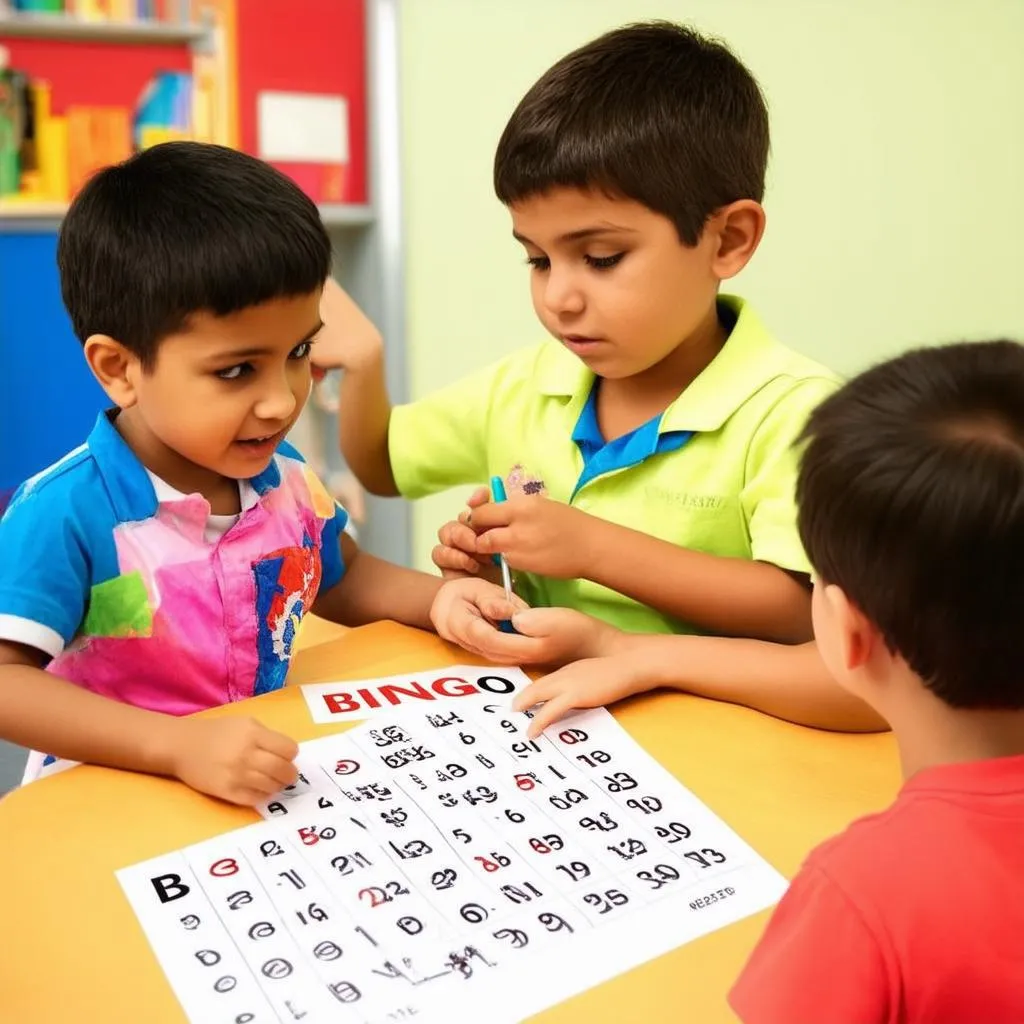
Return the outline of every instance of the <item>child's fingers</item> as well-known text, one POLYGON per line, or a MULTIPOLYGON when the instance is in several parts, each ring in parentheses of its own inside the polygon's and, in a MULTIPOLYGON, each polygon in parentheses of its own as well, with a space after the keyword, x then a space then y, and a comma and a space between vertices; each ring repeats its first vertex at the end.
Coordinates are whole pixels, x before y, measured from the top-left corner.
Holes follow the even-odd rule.
POLYGON ((256 769, 249 769, 243 775, 241 781, 241 788, 267 796, 273 795, 279 792, 283 787, 275 778, 256 769))
POLYGON ((485 487, 479 487, 471 494, 467 500, 467 506, 471 509, 476 508, 488 503, 491 499, 490 491, 485 487))
POLYGON ((451 547, 443 545, 436 545, 432 551, 432 560, 436 567, 443 572, 449 572, 466 573, 476 575, 479 571, 479 563, 473 557, 451 547))
MULTIPOLYGON (((257 744, 259 748, 291 763, 299 754, 298 744, 290 737, 282 733, 272 730, 261 725, 259 734, 257 738, 257 744)), ((294 781, 294 776, 289 783, 294 781)))
POLYGON ((541 734, 544 730, 575 708, 575 702, 568 691, 544 703, 534 714, 527 731, 527 737, 532 740, 541 734))
POLYGON ((465 524, 455 521, 444 524, 438 531, 438 540, 444 546, 454 548, 467 553, 475 553, 477 549, 477 537, 475 531, 465 524))
POLYGON ((269 777, 276 782, 279 788, 293 784, 297 780, 298 770, 293 762, 266 750, 261 749, 256 751, 249 759, 249 765, 250 769, 269 777))

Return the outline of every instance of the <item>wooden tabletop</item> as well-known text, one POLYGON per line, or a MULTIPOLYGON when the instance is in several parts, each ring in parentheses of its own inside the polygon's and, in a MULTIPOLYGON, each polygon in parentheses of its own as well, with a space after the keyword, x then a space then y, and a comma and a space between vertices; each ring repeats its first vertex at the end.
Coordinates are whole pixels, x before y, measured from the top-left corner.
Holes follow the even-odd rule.
MULTIPOLYGON (((5 1021, 44 1024, 127 1022, 182 1024, 184 1016, 114 875, 117 869, 258 820, 257 813, 211 800, 173 781, 86 765, 36 782, 0 799, 0 1016, 5 1021)), ((842 735, 801 728, 740 708, 673 693, 648 694, 614 707, 614 715, 632 736, 787 877, 792 877, 809 849, 856 818, 889 804, 900 782, 895 748, 889 735, 842 735)), ((718 931, 562 1004, 535 1018, 545 1024, 641 1021, 651 1024, 687 1019, 705 1024, 734 1021, 724 997, 765 923, 763 913, 718 931)), ((289 684, 374 677, 445 665, 473 663, 474 659, 433 636, 390 623, 376 623, 305 650, 295 658, 289 684)), ((337 726, 314 725, 299 690, 291 685, 272 694, 205 712, 209 716, 248 714, 302 742, 337 731, 337 726)))

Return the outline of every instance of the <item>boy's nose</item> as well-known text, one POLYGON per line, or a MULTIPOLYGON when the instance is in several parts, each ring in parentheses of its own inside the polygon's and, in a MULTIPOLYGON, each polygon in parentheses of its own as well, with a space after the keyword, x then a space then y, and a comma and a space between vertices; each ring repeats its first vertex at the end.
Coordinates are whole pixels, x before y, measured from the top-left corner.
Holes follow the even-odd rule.
POLYGON ((583 311, 585 304, 583 293, 579 287, 574 275, 570 273, 559 274, 552 271, 548 276, 544 289, 544 304, 551 313, 556 315, 575 314, 583 311))
POLYGON ((285 421, 294 413, 299 400, 288 381, 283 381, 262 395, 256 404, 254 411, 257 417, 262 420, 273 421, 285 421))

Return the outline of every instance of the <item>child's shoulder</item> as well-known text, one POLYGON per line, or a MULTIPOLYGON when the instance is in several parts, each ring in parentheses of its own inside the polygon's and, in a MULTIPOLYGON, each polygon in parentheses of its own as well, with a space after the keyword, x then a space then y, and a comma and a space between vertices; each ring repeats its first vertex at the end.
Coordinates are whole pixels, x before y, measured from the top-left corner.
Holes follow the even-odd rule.
POLYGON ((45 469, 26 480, 13 494, 7 508, 7 514, 11 515, 24 505, 31 505, 34 511, 45 505, 70 511, 87 504, 93 504, 103 486, 102 479, 88 445, 82 444, 45 469))

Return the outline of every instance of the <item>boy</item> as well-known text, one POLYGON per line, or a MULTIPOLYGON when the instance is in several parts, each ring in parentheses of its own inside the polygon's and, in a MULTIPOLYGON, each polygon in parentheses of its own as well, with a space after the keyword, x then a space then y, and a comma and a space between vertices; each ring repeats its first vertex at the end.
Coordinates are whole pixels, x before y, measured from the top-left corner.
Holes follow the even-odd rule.
POLYGON ((176 717, 283 686, 297 626, 306 610, 352 625, 387 617, 437 631, 473 649, 473 639, 497 631, 488 621, 512 612, 491 584, 457 588, 363 554, 343 531, 346 516, 284 440, 311 391, 309 351, 322 325, 318 307, 330 264, 330 244, 314 204, 289 180, 256 159, 222 147, 177 143, 157 147, 97 174, 75 199, 62 226, 58 250, 64 300, 90 368, 116 408, 100 416, 87 443, 19 489, 0 525, 0 737, 59 757, 174 776, 198 790, 237 803, 254 803, 295 780, 295 742, 248 719, 201 720, 176 717))
POLYGON ((517 590, 531 605, 572 606, 635 633, 706 632, 795 643, 810 639, 809 571, 796 534, 792 494, 796 470, 791 445, 813 407, 835 386, 832 373, 776 343, 743 300, 718 296, 720 283, 742 271, 758 246, 764 228, 763 193, 769 138, 766 106, 753 76, 725 47, 683 27, 655 22, 615 30, 561 59, 526 93, 503 133, 495 159, 495 187, 529 260, 533 308, 554 339, 419 401, 392 409, 385 388, 379 340, 364 331, 342 352, 341 443, 351 470, 375 493, 416 497, 455 485, 503 477, 510 500, 498 505, 472 499, 471 524, 448 524, 434 559, 443 570, 474 574, 501 550, 517 573, 517 590))
POLYGON ((799 531, 816 572, 814 623, 819 650, 838 682, 885 717, 895 733, 906 782, 892 808, 857 823, 812 852, 773 916, 729 1000, 745 1024, 827 1021, 831 1024, 1017 1024, 1024 1019, 1024 663, 1020 654, 1024 599, 1024 347, 998 341, 911 352, 858 376, 812 415, 798 485, 799 531))

